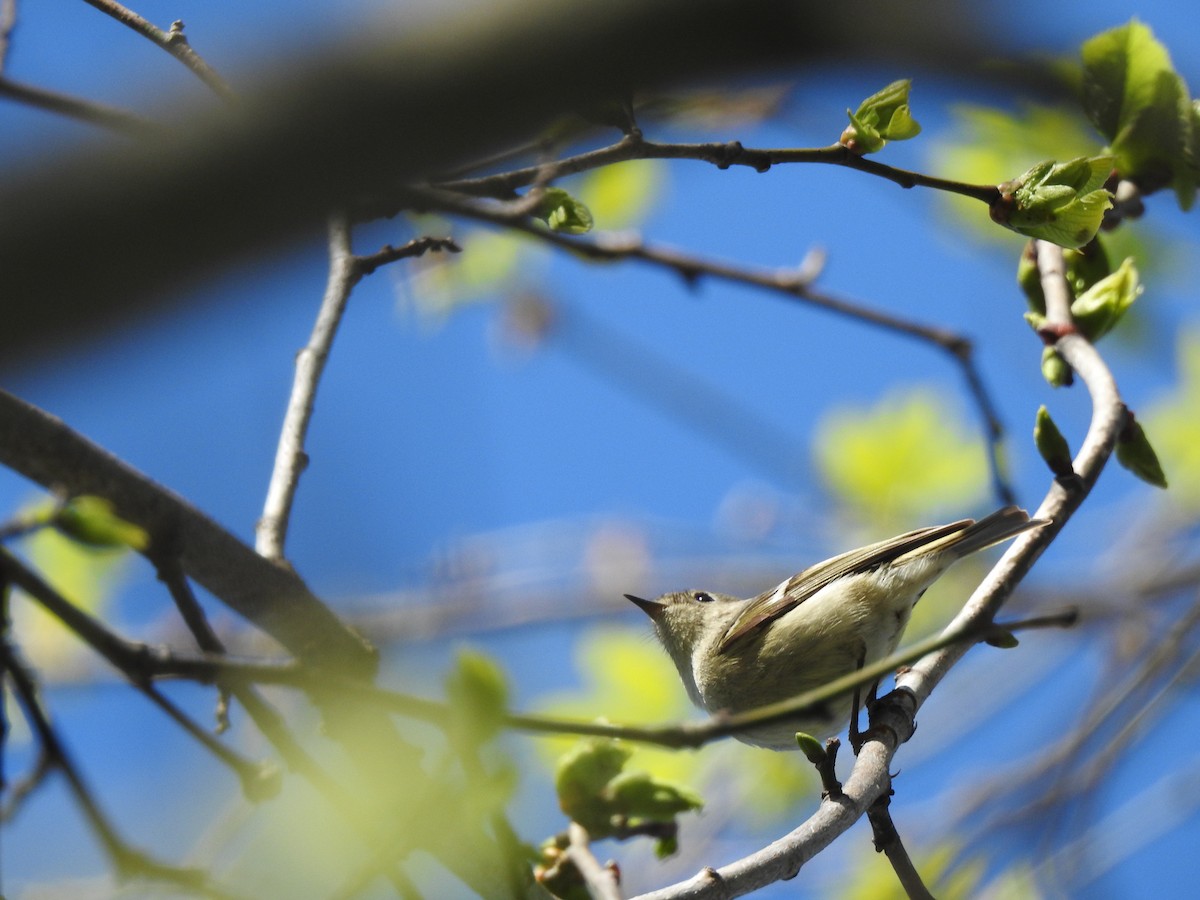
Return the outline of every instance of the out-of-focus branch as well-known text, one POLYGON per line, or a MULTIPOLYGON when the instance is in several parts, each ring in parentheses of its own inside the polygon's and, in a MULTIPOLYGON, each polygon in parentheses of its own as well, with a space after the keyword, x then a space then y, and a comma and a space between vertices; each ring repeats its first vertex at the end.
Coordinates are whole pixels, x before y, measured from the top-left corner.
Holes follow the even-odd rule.
POLYGON ((190 45, 184 34, 184 25, 182 21, 175 21, 168 31, 162 30, 135 12, 111 0, 84 0, 89 4, 137 32, 163 49, 183 64, 220 97, 228 103, 237 99, 229 85, 190 45))
POLYGON ((0 97, 73 119, 102 127, 131 137, 148 138, 161 133, 161 128, 152 121, 123 109, 32 85, 22 83, 0 76, 0 97))
POLYGON ((7 673, 15 696, 46 757, 49 768, 61 772, 65 778, 75 801, 82 811, 92 830, 101 843, 113 866, 121 877, 141 877, 169 882, 181 888, 216 897, 226 896, 208 882, 203 871, 164 864, 126 843, 101 808, 54 727, 38 696, 37 687, 32 675, 5 644, 0 644, 0 667, 7 673))
POLYGON ((0 390, 0 463, 49 489, 60 488, 69 495, 94 494, 110 499, 121 517, 147 530, 155 545, 179 548, 179 561, 186 573, 228 606, 257 626, 301 659, 364 676, 375 672, 375 652, 328 609, 292 570, 270 563, 195 507, 68 428, 62 421, 0 390))
POLYGON ((977 71, 979 60, 1005 51, 954 3, 938 3, 922 17, 897 16, 888 0, 863 0, 852 8, 829 5, 803 7, 764 0, 744 2, 735 12, 716 0, 573 4, 530 0, 468 7, 405 29, 387 20, 368 30, 370 40, 324 53, 306 48, 302 58, 246 86, 235 109, 210 109, 177 100, 170 104, 171 133, 122 150, 84 145, 65 155, 41 153, 29 166, 11 166, 0 192, 0 266, 11 303, 0 347, 4 359, 47 339, 119 321, 118 312, 145 305, 223 264, 315 232, 331 209, 348 208, 377 194, 380 185, 418 180, 534 135, 554 119, 612 97, 615 72, 622 84, 651 88, 776 66, 862 56, 917 66, 933 61, 956 74, 977 71), (71 265, 61 264, 63 247, 71 248, 71 265))

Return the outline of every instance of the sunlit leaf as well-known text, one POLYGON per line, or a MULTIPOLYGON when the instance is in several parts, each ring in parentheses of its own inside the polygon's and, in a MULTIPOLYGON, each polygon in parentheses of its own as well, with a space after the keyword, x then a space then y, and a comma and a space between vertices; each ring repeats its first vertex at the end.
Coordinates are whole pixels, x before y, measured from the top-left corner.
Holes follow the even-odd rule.
POLYGON ((1190 208, 1196 194, 1198 137, 1194 109, 1187 85, 1174 69, 1170 55, 1146 25, 1136 19, 1091 38, 1082 46, 1084 107, 1094 124, 1109 142, 1122 176, 1137 182, 1145 191, 1171 185, 1182 208, 1190 208))
POLYGON ((1112 169, 1113 157, 1081 157, 1062 163, 1043 160, 1016 178, 999 185, 1000 197, 990 208, 993 221, 1028 237, 1050 241, 1064 247, 1078 248, 1092 240, 1100 227, 1105 211, 1113 206, 1111 194, 1102 187, 1112 169))
POLYGON ((852 124, 844 130, 839 141, 856 153, 863 154, 878 152, 890 139, 895 141, 909 139, 920 133, 920 125, 912 118, 909 105, 910 79, 896 80, 863 101, 856 111, 846 110, 852 124))

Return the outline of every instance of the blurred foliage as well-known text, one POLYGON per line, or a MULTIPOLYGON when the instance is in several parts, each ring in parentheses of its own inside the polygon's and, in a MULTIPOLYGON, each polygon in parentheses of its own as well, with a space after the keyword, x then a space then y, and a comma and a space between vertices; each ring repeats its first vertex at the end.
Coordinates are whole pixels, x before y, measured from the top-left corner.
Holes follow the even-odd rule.
MULTIPOLYGON (((947 843, 938 845, 923 853, 907 847, 926 887, 940 900, 974 900, 979 897, 988 900, 1040 900, 1043 896, 1030 867, 1018 864, 1011 866, 992 879, 985 880, 986 861, 979 857, 962 858, 960 847, 947 843)), ((868 846, 858 850, 856 864, 851 867, 852 876, 845 888, 834 895, 840 900, 906 900, 907 895, 886 857, 868 846)))
POLYGON ((960 509, 985 497, 988 477, 984 441, 964 424, 965 416, 935 388, 919 386, 892 390, 874 407, 845 406, 833 409, 820 421, 815 440, 816 463, 824 484, 838 502, 848 507, 857 520, 879 528, 909 529, 914 521, 932 519, 950 509, 960 509))
POLYGON ((634 750, 615 740, 590 738, 580 740, 558 760, 555 771, 555 785, 562 811, 571 819, 584 827, 592 839, 624 836, 649 824, 670 827, 657 835, 656 853, 662 858, 676 851, 675 817, 680 813, 699 809, 704 805, 700 795, 686 786, 666 780, 639 769, 625 769, 634 750))
POLYGON ((1200 417, 1197 413, 1200 408, 1200 327, 1180 332, 1177 348, 1178 379, 1175 388, 1151 405, 1142 417, 1155 438, 1155 446, 1171 478, 1170 499, 1192 514, 1200 510, 1200 417))
MULTIPOLYGON (((85 543, 50 527, 43 527, 21 538, 16 545, 32 568, 65 597, 85 612, 100 618, 111 618, 111 602, 125 577, 129 560, 128 543, 144 537, 145 533, 85 502, 81 513, 77 498, 75 523, 98 529, 90 536, 104 539, 85 543), (115 544, 106 542, 116 534, 115 544)), ((34 601, 12 604, 13 631, 23 654, 32 666, 48 679, 73 677, 91 656, 81 641, 55 618, 34 601)), ((38 500, 17 514, 20 519, 44 519, 50 523, 66 507, 52 501, 38 500)))

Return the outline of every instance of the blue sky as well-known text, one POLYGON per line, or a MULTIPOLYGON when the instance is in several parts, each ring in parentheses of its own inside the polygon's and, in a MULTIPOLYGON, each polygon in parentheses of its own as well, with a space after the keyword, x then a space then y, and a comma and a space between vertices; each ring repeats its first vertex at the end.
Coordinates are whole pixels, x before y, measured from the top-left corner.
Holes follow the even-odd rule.
MULTIPOLYGON (((334 603, 427 584, 468 545, 502 555, 500 572, 578 586, 591 522, 636 522, 670 557, 745 550, 786 569, 836 551, 817 514, 828 501, 813 469, 807 443, 832 403, 876 404, 894 385, 938 384, 975 421, 955 367, 939 352, 751 290, 707 283, 691 291, 672 275, 632 265, 600 268, 552 256, 536 276, 576 329, 530 356, 496 344, 497 308, 478 303, 431 324, 404 305, 412 293, 398 274, 380 271, 356 289, 322 387, 288 551, 307 580, 334 603), (641 363, 638 347, 653 348, 662 363, 732 397, 795 443, 779 451, 792 476, 782 481, 622 385, 641 363), (750 545, 727 528, 729 502, 751 491, 784 510, 783 525, 750 545)), ((316 236, 272 259, 190 286, 178 308, 5 373, 6 388, 47 410, 199 505, 249 541, 261 507, 296 351, 307 337, 325 279, 324 242, 316 236)), ((849 171, 793 166, 762 174, 687 163, 670 166, 654 213, 639 226, 649 239, 767 267, 793 265, 815 244, 830 254, 822 288, 973 335, 1013 438, 1011 451, 1020 501, 1035 506, 1047 480, 1025 439, 1035 406, 1047 397, 1013 283, 1014 255, 978 244, 940 214, 936 198, 849 171)), ((223 802, 204 786, 219 778, 130 691, 107 683, 98 688, 62 686, 48 692, 53 709, 117 820, 140 822, 134 833, 174 853, 195 839, 194 825, 223 802), (187 798, 187 820, 145 801, 177 793, 187 798), (190 759, 188 771, 163 760, 190 759)), ((153 92, 198 91, 186 72, 164 54, 81 3, 23 4, 6 71, 11 77, 126 106, 153 92)), ((326 4, 155 3, 138 10, 161 24, 182 17, 193 42, 219 70, 247 72, 302 45, 353 33, 350 11, 330 26, 326 4)), ((1035 45, 1059 51, 1136 13, 1157 31, 1195 91, 1200 84, 1200 32, 1192 10, 1164 3, 1007 4, 998 12, 1035 45)), ((4 836, 4 887, 19 897, 23 886, 52 876, 97 873, 102 864, 59 785, 39 794, 4 836)), ((847 107, 904 71, 834 69, 801 85, 777 122, 724 134, 750 145, 819 145, 838 137, 847 107)), ((509 665, 520 703, 532 703, 545 686, 571 682, 572 625, 494 635, 483 642, 509 665)), ((1046 561, 1047 570, 1071 571, 1143 487, 1115 470, 1046 561)), ((1103 895, 1136 896, 1138 872, 1153 864, 1164 895, 1200 875, 1194 856, 1178 848, 1197 834, 1194 815, 1187 826, 1104 877, 1103 895)), ((918 78, 913 104, 926 130, 921 140, 887 148, 885 160, 902 167, 928 169, 927 146, 952 127, 948 109, 975 89, 918 78)), ((86 136, 81 127, 0 103, 0 152, 7 160, 86 136)), ((1147 405, 1173 381, 1172 347, 1151 355, 1114 349, 1113 365, 1130 405, 1147 405)), ((1194 322, 1195 262, 1181 259, 1152 286, 1153 322, 1194 322)), ((163 600, 145 566, 136 566, 115 613, 128 628, 161 621, 163 600)), ((1194 241, 1200 228, 1162 195, 1149 204, 1154 222, 1194 241)), ((447 643, 408 649, 400 670, 437 669, 450 657, 447 643)), ((1054 396, 1056 418, 1077 435, 1087 421, 1085 398, 1054 396)), ((0 473, 0 509, 13 509, 32 495, 26 483, 0 473)), ((355 238, 359 251, 406 237, 391 224, 367 228, 355 238)), ((914 793, 937 794, 937 778, 926 772, 914 793)), ((959 761, 965 772, 985 749, 976 742, 959 761)), ((666 590, 671 584, 630 584, 628 591, 666 590)), ((1116 780, 1134 790, 1137 773, 1122 772, 1116 780)), ((1195 727, 1194 703, 1176 729, 1195 727)), ((1069 695, 1075 675, 1055 683, 1069 695)))

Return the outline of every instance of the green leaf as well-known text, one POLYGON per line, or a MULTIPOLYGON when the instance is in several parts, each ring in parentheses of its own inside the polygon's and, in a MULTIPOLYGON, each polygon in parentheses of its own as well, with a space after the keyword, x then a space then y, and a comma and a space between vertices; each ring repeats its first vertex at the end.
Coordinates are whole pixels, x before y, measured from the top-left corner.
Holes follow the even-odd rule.
POLYGON ((454 712, 457 733, 478 744, 493 736, 502 727, 508 704, 508 691, 503 672, 496 662, 480 653, 465 649, 459 651, 455 667, 448 673, 445 684, 447 697, 454 712))
POLYGON ((1088 116, 1109 142, 1122 176, 1136 182, 1146 193, 1168 185, 1174 188, 1181 208, 1190 208, 1196 192, 1198 132, 1193 104, 1186 83, 1175 71, 1168 51, 1155 37, 1151 29, 1136 19, 1094 37, 1083 44, 1083 104, 1088 116))
MULTIPOLYGON (((1073 381, 1073 374, 1069 365, 1058 352, 1055 348, 1048 346, 1043 348, 1041 363, 1041 369, 1044 379, 1053 387, 1062 387, 1071 385, 1073 381)), ((1028 318, 1034 314, 1026 314, 1028 318)))
POLYGON ((609 739, 582 739, 560 759, 554 776, 560 807, 566 815, 587 829, 593 838, 599 839, 612 833, 612 807, 604 791, 608 783, 619 775, 632 752, 628 747, 609 739))
POLYGON ((670 822, 679 813, 702 808, 703 804, 702 798, 690 788, 657 778, 644 771, 624 772, 609 783, 608 791, 616 811, 632 820, 670 822))
POLYGON ((102 549, 130 548, 141 551, 149 546, 149 535, 144 529, 118 516, 112 503, 105 498, 89 495, 70 498, 60 509, 54 523, 62 533, 89 546, 102 549))
POLYGON ((532 214, 545 222, 551 230, 572 234, 581 234, 589 232, 593 226, 593 216, 584 204, 576 200, 566 191, 560 188, 551 187, 544 189, 539 204, 532 214))
POLYGON ((1119 463, 1138 478, 1153 486, 1166 489, 1168 485, 1159 460, 1142 427, 1130 414, 1128 423, 1119 436, 1116 446, 1116 456, 1119 463))
POLYGON ((1109 156, 1075 158, 1065 163, 1046 161, 1034 166, 1017 178, 999 185, 1000 197, 992 206, 990 212, 994 221, 1028 237, 1050 241, 1064 247, 1079 248, 1093 239, 1102 223, 1104 212, 1112 206, 1111 194, 1102 187, 1112 171, 1113 158, 1109 156))
POLYGON ((1033 435, 1038 451, 1056 477, 1068 477, 1074 474, 1071 451, 1065 438, 1052 419, 1044 405, 1038 408, 1033 435))
POLYGON ((1095 283, 1076 299, 1070 307, 1077 328, 1093 343, 1106 334, 1116 325, 1143 290, 1133 258, 1126 258, 1118 269, 1095 283))
POLYGON ((863 101, 855 112, 847 111, 851 124, 841 135, 840 142, 857 154, 877 153, 889 140, 905 140, 915 137, 921 130, 920 125, 912 118, 908 100, 912 81, 904 79, 895 81, 863 101))

